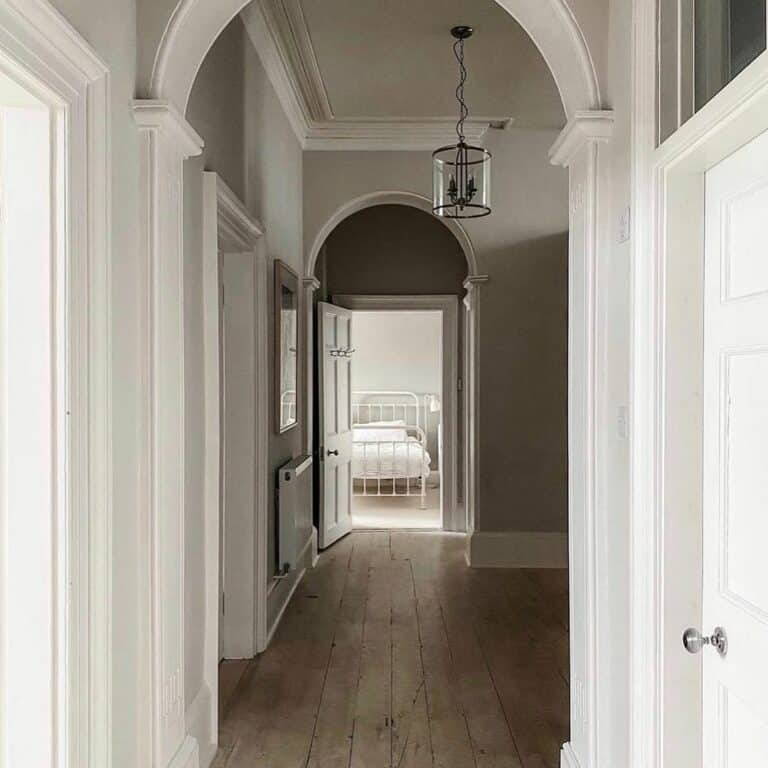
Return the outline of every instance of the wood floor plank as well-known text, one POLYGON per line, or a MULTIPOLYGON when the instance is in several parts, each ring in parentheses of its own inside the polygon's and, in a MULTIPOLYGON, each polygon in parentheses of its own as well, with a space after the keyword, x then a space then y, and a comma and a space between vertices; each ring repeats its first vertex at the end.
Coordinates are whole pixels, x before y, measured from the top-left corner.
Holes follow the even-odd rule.
POLYGON ((425 768, 432 765, 433 757, 428 708, 428 693, 426 688, 415 595, 409 560, 393 559, 391 580, 392 590, 392 688, 393 705, 392 765, 398 768, 425 768))
POLYGON ((364 624, 369 585, 369 567, 372 542, 366 537, 358 537, 348 564, 348 575, 334 634, 332 651, 318 714, 307 768, 348 768, 350 760, 362 649, 364 624))
POLYGON ((350 768, 391 768, 391 614, 392 601, 391 578, 391 563, 388 534, 373 533, 371 543, 371 555, 360 664, 350 762, 350 768))
POLYGON ((557 768, 560 745, 568 739, 568 612, 567 573, 467 568, 464 560, 465 538, 435 532, 355 532, 321 554, 318 567, 308 572, 291 602, 269 650, 249 664, 221 724, 218 768, 557 768))

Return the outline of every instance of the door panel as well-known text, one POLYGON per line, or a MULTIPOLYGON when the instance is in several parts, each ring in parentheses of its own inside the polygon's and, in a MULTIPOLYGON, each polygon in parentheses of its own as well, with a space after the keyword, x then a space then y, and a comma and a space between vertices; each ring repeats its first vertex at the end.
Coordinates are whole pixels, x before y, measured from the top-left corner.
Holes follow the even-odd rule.
POLYGON ((318 304, 318 338, 322 340, 322 347, 318 353, 323 357, 319 366, 318 399, 322 406, 319 416, 320 444, 320 480, 322 487, 319 495, 321 506, 319 518, 319 547, 326 548, 352 529, 351 515, 352 409, 351 400, 352 352, 352 311, 322 302, 318 304))
POLYGON ((709 635, 715 627, 724 627, 728 637, 728 653, 722 658, 712 646, 703 649, 703 751, 705 768, 735 768, 768 764, 768 558, 765 551, 768 540, 768 265, 765 232, 768 197, 768 138, 765 134, 709 171, 706 180, 705 328, 704 355, 704 517, 703 632, 709 635))

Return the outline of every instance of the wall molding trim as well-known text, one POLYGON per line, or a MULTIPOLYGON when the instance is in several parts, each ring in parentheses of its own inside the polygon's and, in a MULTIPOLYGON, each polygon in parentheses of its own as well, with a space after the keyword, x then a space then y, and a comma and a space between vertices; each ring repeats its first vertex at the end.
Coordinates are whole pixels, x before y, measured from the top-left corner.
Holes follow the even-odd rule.
POLYGON ((576 112, 563 129, 549 151, 549 156, 551 164, 567 167, 571 161, 581 150, 586 143, 592 141, 608 141, 612 135, 614 118, 612 110, 589 110, 576 112))
POLYGON ((146 672, 146 716, 140 727, 149 744, 150 761, 159 768, 173 764, 186 766, 189 762, 181 762, 183 749, 192 752, 186 730, 184 700, 184 455, 178 449, 185 444, 184 316, 182 227, 183 223, 182 171, 185 158, 201 153, 203 142, 171 103, 162 101, 135 102, 133 111, 139 134, 140 231, 139 244, 142 265, 140 347, 142 398, 140 493, 142 525, 140 553, 142 576, 142 610, 147 622, 142 657, 146 672))
POLYGON ((256 247, 258 239, 265 234, 265 228, 248 210, 219 174, 212 172, 204 172, 204 178, 214 178, 215 190, 218 216, 217 229, 218 249, 223 252, 249 251, 256 247))
MULTIPOLYGON (((365 117, 341 118, 334 114, 299 0, 258 0, 240 11, 243 22, 301 146, 306 150, 430 150, 455 141, 455 117, 447 116, 430 119, 365 117)), ((509 116, 468 118, 465 128, 466 138, 473 143, 481 145, 491 123, 500 122, 507 124, 512 120, 509 116)))
POLYGON ((466 556, 467 564, 476 568, 488 567, 503 568, 568 568, 568 537, 566 533, 556 532, 520 532, 516 531, 498 532, 475 531, 469 535, 466 556))
POLYGON ((196 740, 198 747, 198 763, 201 768, 209 768, 218 748, 218 733, 211 731, 212 724, 210 715, 212 706, 217 706, 218 696, 213 697, 205 680, 187 709, 186 714, 187 728, 190 735, 196 740))
POLYGON ((581 768, 581 766, 569 742, 562 746, 561 755, 561 768, 581 768))
POLYGON ((189 736, 184 739, 182 744, 168 765, 168 768, 199 768, 200 764, 199 759, 199 750, 197 742, 193 737, 189 736))
POLYGON ((604 630, 598 621, 601 615, 598 577, 601 554, 598 544, 603 537, 597 499, 602 473, 604 430, 602 418, 606 372, 604 298, 598 289, 602 262, 609 257, 605 197, 609 188, 607 143, 612 135, 613 115, 607 110, 588 110, 575 113, 550 150, 550 162, 569 168, 569 201, 568 446, 569 496, 568 500, 571 686, 578 693, 571 698, 571 726, 569 748, 583 765, 589 767, 597 765, 599 748, 600 660, 598 639, 604 630))

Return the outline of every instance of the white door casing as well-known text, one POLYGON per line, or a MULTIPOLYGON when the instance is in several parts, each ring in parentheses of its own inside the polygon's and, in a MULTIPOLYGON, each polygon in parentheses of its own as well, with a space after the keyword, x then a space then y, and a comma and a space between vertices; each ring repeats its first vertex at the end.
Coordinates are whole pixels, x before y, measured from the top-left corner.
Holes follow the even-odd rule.
MULTIPOLYGON (((391 311, 436 310, 442 313, 442 368, 441 372, 442 388, 441 430, 442 438, 440 449, 440 482, 442 519, 441 523, 443 530, 463 532, 467 530, 467 508, 459 506, 457 485, 459 468, 458 455, 458 401, 459 397, 458 324, 458 297, 450 295, 348 295, 340 294, 332 296, 334 303, 355 311, 391 311)), ((469 430, 465 429, 463 459, 467 463, 469 451, 469 430)), ((465 392, 468 387, 469 377, 469 365, 462 366, 465 392)))
MULTIPOLYGON (((0 70, 50 108, 53 141, 49 167, 57 217, 49 265, 57 278, 49 294, 52 312, 50 361, 60 390, 50 402, 54 419, 62 421, 66 407, 66 430, 59 428, 52 462, 66 464, 66 476, 57 489, 56 504, 48 518, 55 531, 49 551, 56 578, 40 579, 36 591, 47 589, 55 604, 56 634, 46 635, 40 620, 23 651, 34 656, 39 646, 56 657, 57 670, 46 691, 55 701, 55 764, 112 765, 112 723, 112 539, 111 296, 109 142, 109 70, 77 32, 45 0, 0 1, 0 70)), ((0 764, 10 743, 5 737, 10 728, 21 745, 28 733, 41 740, 45 738, 44 711, 34 709, 26 723, 22 709, 6 709, 0 702, 0 764)), ((0 498, 0 530, 6 525, 7 498, 0 498)), ((7 584, 14 588, 9 563, 0 562, 7 584)), ((20 663, 0 650, 0 665, 20 663)), ((0 476, 10 468, 5 465, 0 445, 0 476)), ((0 616, 0 647, 7 641, 0 616)), ((3 591, 0 587, 0 611, 5 612, 3 591)), ((0 381, 1 400, 7 383, 0 381)), ((0 364, 0 380, 8 373, 0 364)), ((27 750, 25 760, 35 760, 27 750)))
POLYGON ((704 444, 703 501, 703 633, 709 636, 716 627, 724 627, 729 644, 724 658, 711 645, 702 649, 703 679, 703 759, 705 768, 736 768, 768 764, 768 560, 764 554, 768 535, 768 332, 768 262, 765 244, 765 219, 768 208, 768 132, 716 165, 706 174, 705 223, 704 444))
POLYGON ((318 302, 318 346, 320 357, 318 369, 318 394, 320 441, 320 473, 319 548, 324 549, 352 530, 351 508, 352 500, 352 456, 353 442, 352 419, 352 368, 353 352, 352 310, 322 302, 318 302))

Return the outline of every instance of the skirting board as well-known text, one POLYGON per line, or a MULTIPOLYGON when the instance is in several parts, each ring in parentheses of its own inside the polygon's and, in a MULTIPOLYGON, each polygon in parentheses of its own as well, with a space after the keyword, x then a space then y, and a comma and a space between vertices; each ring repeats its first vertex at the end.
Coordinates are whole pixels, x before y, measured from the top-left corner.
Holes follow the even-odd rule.
POLYGON ((282 579, 273 581, 268 591, 268 617, 274 614, 274 619, 268 625, 266 647, 268 647, 278 627, 286 609, 292 598, 295 591, 305 574, 308 567, 313 567, 313 548, 316 552, 316 528, 312 532, 308 538, 299 557, 300 568, 292 572, 282 579), (269 604, 275 601, 279 601, 279 606, 269 604))
POLYGON ((566 533, 554 532, 487 532, 475 531, 468 536, 466 556, 467 562, 471 567, 528 568, 568 568, 568 539, 566 533))
POLYGON ((203 683, 186 711, 186 719, 188 735, 194 738, 198 744, 199 756, 199 768, 209 768, 215 756, 217 749, 217 734, 211 734, 211 725, 213 721, 212 708, 216 705, 207 685, 203 683))
POLYGON ((199 753, 197 741, 192 737, 187 735, 184 741, 166 768, 199 768, 199 753))
POLYGON ((560 764, 561 768, 581 768, 577 758, 570 743, 566 743, 561 750, 561 760, 560 764))

